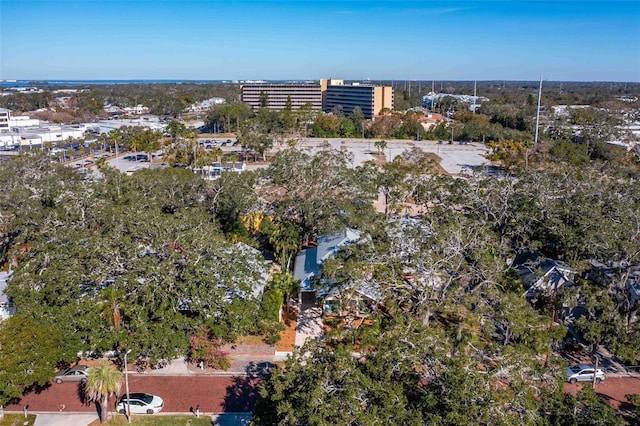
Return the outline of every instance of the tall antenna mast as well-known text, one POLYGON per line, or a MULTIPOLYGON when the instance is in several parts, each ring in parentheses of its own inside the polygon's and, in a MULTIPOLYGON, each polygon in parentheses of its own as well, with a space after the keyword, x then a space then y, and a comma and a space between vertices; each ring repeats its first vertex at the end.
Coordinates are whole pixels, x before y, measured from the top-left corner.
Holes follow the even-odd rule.
POLYGON ((536 145, 538 141, 539 125, 540 106, 541 102, 541 98, 542 82, 543 77, 541 74, 540 79, 539 90, 538 95, 537 106, 536 119, 535 132, 534 141, 534 145, 536 145))

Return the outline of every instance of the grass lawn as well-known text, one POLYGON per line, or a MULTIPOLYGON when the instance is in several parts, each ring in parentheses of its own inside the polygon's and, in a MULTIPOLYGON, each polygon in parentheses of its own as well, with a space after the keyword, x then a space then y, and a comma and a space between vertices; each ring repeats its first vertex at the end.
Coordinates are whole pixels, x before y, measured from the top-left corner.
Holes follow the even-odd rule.
POLYGON ((36 415, 30 414, 25 418, 23 414, 10 414, 4 413, 4 419, 0 421, 0 426, 31 426, 35 424, 36 415))
MULTIPOLYGON (((132 415, 132 425, 159 426, 171 426, 186 425, 188 424, 192 426, 211 426, 212 422, 210 416, 201 415, 200 417, 196 417, 193 415, 159 415, 132 415)), ((114 416, 110 415, 108 425, 128 425, 126 416, 118 414, 114 416)), ((100 422, 98 418, 88 426, 99 426, 100 422)))

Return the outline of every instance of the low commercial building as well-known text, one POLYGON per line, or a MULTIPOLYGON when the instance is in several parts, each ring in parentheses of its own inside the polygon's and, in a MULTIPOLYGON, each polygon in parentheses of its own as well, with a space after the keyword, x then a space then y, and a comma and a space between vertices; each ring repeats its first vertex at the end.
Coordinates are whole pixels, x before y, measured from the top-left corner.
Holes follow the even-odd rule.
POLYGON ((430 93, 422 97, 422 106, 430 110, 434 110, 436 107, 444 98, 449 97, 456 99, 460 101, 468 104, 470 109, 473 111, 480 107, 483 102, 489 101, 489 98, 484 97, 480 96, 464 95, 451 94, 447 93, 438 93, 430 92, 430 93))

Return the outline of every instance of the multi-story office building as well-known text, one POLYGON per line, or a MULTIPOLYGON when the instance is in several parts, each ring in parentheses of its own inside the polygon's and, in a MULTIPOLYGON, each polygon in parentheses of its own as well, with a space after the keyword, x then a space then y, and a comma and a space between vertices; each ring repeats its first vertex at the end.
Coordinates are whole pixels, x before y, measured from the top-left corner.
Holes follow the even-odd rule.
POLYGON ((372 84, 367 84, 355 83, 348 85, 344 84, 344 80, 321 80, 321 86, 323 90, 323 110, 330 113, 334 108, 339 107, 345 115, 350 115, 353 111, 355 107, 360 107, 365 118, 370 119, 381 112, 384 108, 393 109, 393 91, 391 86, 376 86, 372 84))
POLYGON ((290 99, 292 110, 298 110, 302 105, 310 104, 313 110, 322 110, 326 112, 332 112, 338 105, 345 115, 350 115, 355 107, 360 107, 365 118, 370 119, 386 108, 393 109, 393 92, 392 87, 357 83, 345 84, 343 80, 323 79, 318 83, 314 82, 296 83, 251 83, 242 85, 242 101, 248 104, 255 110, 264 105, 271 110, 283 110, 290 99))
POLYGON ((281 110, 285 108, 290 99, 292 110, 299 110, 302 105, 310 104, 312 109, 318 111, 322 109, 322 96, 320 84, 316 82, 307 82, 303 83, 295 82, 290 83, 251 83, 242 85, 242 101, 250 105, 255 110, 264 105, 271 110, 281 110))

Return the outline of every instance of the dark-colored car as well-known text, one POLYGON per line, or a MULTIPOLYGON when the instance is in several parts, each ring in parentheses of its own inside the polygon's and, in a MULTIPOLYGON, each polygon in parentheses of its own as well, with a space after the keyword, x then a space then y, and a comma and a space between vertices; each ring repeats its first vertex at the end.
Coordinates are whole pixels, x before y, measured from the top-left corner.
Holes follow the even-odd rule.
POLYGON ((90 367, 85 365, 76 365, 76 366, 66 369, 60 371, 55 375, 54 381, 59 384, 65 382, 82 382, 86 381, 90 367))
POLYGON ((269 377, 276 366, 270 362, 264 362, 256 363, 250 362, 247 368, 247 372, 248 376, 253 378, 260 377, 269 377))

